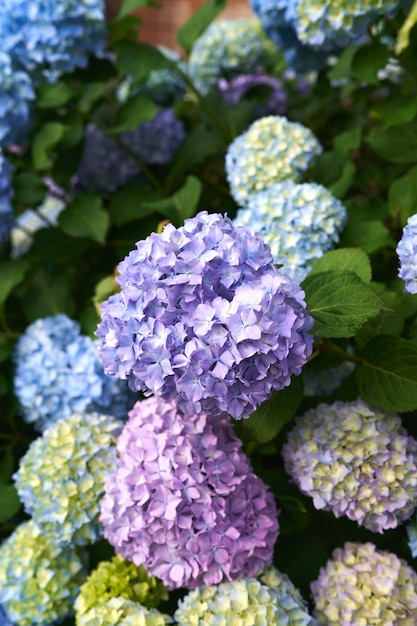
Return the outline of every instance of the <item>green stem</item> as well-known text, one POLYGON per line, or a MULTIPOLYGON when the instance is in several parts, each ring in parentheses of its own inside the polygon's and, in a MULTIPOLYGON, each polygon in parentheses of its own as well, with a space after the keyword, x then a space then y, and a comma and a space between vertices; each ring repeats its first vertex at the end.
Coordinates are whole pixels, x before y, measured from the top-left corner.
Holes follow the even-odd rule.
POLYGON ((330 341, 319 338, 316 344, 316 351, 336 356, 344 360, 363 365, 370 365, 366 360, 361 357, 356 356, 351 354, 330 341))

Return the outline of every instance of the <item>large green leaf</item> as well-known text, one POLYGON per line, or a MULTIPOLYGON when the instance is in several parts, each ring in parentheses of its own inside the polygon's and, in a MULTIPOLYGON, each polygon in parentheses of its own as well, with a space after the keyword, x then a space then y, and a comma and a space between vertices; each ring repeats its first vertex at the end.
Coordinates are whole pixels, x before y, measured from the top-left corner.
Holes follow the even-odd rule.
POLYGON ((329 251, 316 261, 311 269, 310 274, 314 273, 323 272, 330 270, 348 270, 355 273, 363 282, 368 283, 371 281, 372 273, 370 260, 366 253, 360 248, 340 248, 340 249, 329 251))
POLYGON ((46 186, 42 178, 33 173, 25 171, 21 171, 14 177, 14 205, 18 207, 18 213, 29 207, 33 207, 41 203, 45 196, 46 190, 46 186))
POLYGON ((100 197, 96 195, 88 193, 83 193, 78 196, 59 217, 59 226, 62 231, 70 236, 87 238, 102 244, 105 242, 107 232, 109 225, 109 215, 102 207, 102 202, 100 197))
POLYGON ((187 54, 189 54, 195 41, 199 38, 209 25, 217 16, 222 11, 226 8, 226 0, 208 0, 205 4, 192 14, 191 18, 178 30, 177 37, 179 43, 187 54))
POLYGON ((408 123, 389 128, 379 127, 373 129, 368 136, 367 141, 378 155, 391 162, 402 164, 417 162, 417 119, 408 123))
POLYGON ((388 203, 390 214, 395 217, 399 217, 402 226, 405 226, 409 217, 416 213, 417 205, 417 167, 412 167, 404 177, 395 180, 389 188, 388 203))
POLYGON ((118 67, 122 75, 127 76, 138 81, 144 80, 151 70, 155 70, 171 68, 173 64, 165 55, 156 48, 149 44, 127 41, 123 41, 115 45, 116 61, 118 67))
POLYGON ((23 260, 8 260, 0 262, 0 305, 5 302, 5 301, 14 287, 18 285, 23 279, 29 267, 29 261, 23 260))
POLYGON ((383 303, 373 290, 358 277, 354 272, 334 270, 325 272, 314 273, 310 275, 303 281, 302 286, 306 294, 307 307, 314 319, 314 332, 323 337, 352 337, 366 320, 377 314, 383 308, 383 303))
POLYGON ((34 136, 31 143, 32 149, 32 156, 34 167, 38 170, 48 169, 53 165, 53 150, 65 134, 67 130, 66 126, 57 122, 46 122, 34 136))
POLYGON ((18 512, 21 507, 21 503, 18 494, 14 485, 10 484, 5 485, 0 483, 0 523, 4 523, 12 517, 18 512))
POLYGON ((120 109, 116 126, 108 129, 108 132, 113 133, 119 133, 134 130, 143 122, 153 119, 158 110, 156 106, 152 100, 143 94, 137 94, 128 100, 120 109))
POLYGON ((46 109, 50 108, 54 109, 67 103, 77 92, 77 90, 64 81, 59 81, 55 83, 44 83, 39 86, 37 90, 37 96, 36 103, 37 107, 46 109))
POLYGON ((74 313, 75 308, 69 282, 67 278, 64 274, 51 274, 43 269, 39 269, 32 277, 30 283, 22 301, 23 309, 28 320, 33 321, 39 318, 55 315, 59 313, 64 313, 71 317, 74 313))
POLYGON ((119 13, 119 17, 123 17, 136 10, 143 8, 147 6, 159 6, 158 3, 153 0, 124 0, 122 1, 119 13))
POLYGON ((388 411, 406 412, 417 409, 417 347, 413 342, 401 338, 381 335, 373 338, 363 349, 364 363, 358 366, 356 373, 357 381, 362 397, 368 402, 388 411))
POLYGON ((110 220, 116 225, 121 226, 129 222, 141 219, 147 217, 153 213, 154 209, 147 203, 151 203, 161 199, 161 194, 159 191, 134 185, 122 188, 112 196, 109 209, 110 220))
POLYGON ((11 479, 14 469, 14 464, 13 447, 10 445, 0 459, 0 484, 7 484, 11 479))
POLYGON ((361 221, 348 224, 342 234, 340 243, 344 246, 351 247, 359 247, 369 254, 388 246, 395 247, 395 241, 387 228, 381 221, 375 220, 361 221))
POLYGON ((379 84, 378 72, 386 66, 389 59, 389 51, 388 47, 381 43, 377 42, 371 42, 373 43, 366 44, 358 50, 357 50, 352 59, 351 66, 351 72, 356 78, 369 84, 379 84))
POLYGON ((160 213, 172 221, 177 225, 182 225, 185 219, 193 216, 196 212, 200 198, 202 189, 202 185, 200 180, 194 176, 191 175, 187 177, 184 185, 176 192, 172 196, 153 202, 145 202, 144 206, 160 213))

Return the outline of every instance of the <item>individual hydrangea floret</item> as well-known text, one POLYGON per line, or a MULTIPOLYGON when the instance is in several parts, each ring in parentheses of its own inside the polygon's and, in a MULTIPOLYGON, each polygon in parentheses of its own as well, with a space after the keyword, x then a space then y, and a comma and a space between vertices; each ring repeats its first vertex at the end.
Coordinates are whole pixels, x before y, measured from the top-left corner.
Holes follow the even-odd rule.
POLYGON ((38 0, 34 2, 27 0, 2 0, 2 22, 0 29, 3 49, 8 51, 17 67, 25 69, 36 82, 55 81, 61 75, 87 65, 89 54, 102 55, 105 49, 107 32, 104 0, 53 0, 38 0))
POLYGON ((300 178, 322 151, 320 144, 309 129, 298 123, 289 121, 284 116, 267 116, 254 122, 247 131, 239 136, 229 145, 225 161, 227 177, 232 195, 240 206, 244 206, 252 195, 269 189, 272 185, 288 180, 299 182, 300 178))
POLYGON ((239 74, 249 74, 262 67, 265 55, 265 48, 263 38, 256 19, 232 20, 213 21, 195 43, 190 55, 188 65, 188 72, 195 85, 202 93, 206 93, 215 86, 220 78, 230 79, 239 74))
POLYGON ((277 512, 273 496, 260 478, 255 475, 228 418, 210 417, 203 413, 184 416, 179 413, 174 401, 166 401, 154 396, 135 404, 117 443, 118 468, 106 481, 106 492, 101 503, 101 520, 106 538, 120 555, 138 565, 144 565, 149 573, 160 578, 169 589, 183 587, 194 588, 201 584, 214 584, 226 579, 232 580, 241 575, 255 575, 271 562, 278 531, 277 512))
POLYGON ((123 289, 102 304, 102 321, 96 330, 100 340, 100 357, 108 374, 127 379, 131 389, 157 394, 166 399, 174 397, 180 411, 198 413, 202 410, 214 415, 228 414, 238 419, 249 416, 273 391, 289 385, 293 374, 298 375, 312 350, 311 317, 305 308, 304 292, 274 266, 270 251, 259 235, 251 233, 245 228, 236 228, 227 217, 202 212, 177 229, 169 223, 160 234, 153 233, 120 263, 118 281, 123 289))
POLYGON ((92 124, 87 125, 85 137, 84 149, 77 175, 76 188, 85 189, 109 194, 114 192, 128 183, 140 179, 141 171, 132 154, 143 163, 153 165, 162 165, 170 161, 175 151, 183 140, 185 136, 183 121, 177 119, 172 109, 163 109, 150 121, 141 123, 135 130, 122 133, 119 138, 122 143, 128 149, 125 150, 103 131, 92 124))
POLYGON ((332 557, 320 571, 318 579, 311 584, 311 588, 315 607, 314 613, 319 623, 328 626, 366 626, 371 624, 375 626, 385 626, 393 624, 415 624, 417 616, 417 575, 407 563, 392 553, 377 549, 372 543, 347 543, 343 547, 334 550, 332 557))
POLYGON ((229 80, 221 78, 218 83, 219 89, 224 101, 230 105, 237 105, 245 95, 253 89, 261 86, 270 88, 271 92, 266 102, 255 106, 253 112, 253 118, 256 119, 269 115, 282 115, 286 113, 287 109, 287 94, 282 82, 277 78, 260 73, 245 75, 239 75, 229 80))
POLYGON ((398 274, 401 279, 405 282, 405 286, 404 291, 413 294, 417 294, 417 214, 414 214, 409 218, 407 223, 403 230, 402 236, 397 246, 396 251, 400 262, 400 266, 398 274))
POLYGON ((13 66, 11 58, 7 53, 0 51, 0 147, 6 147, 25 140, 30 127, 31 108, 31 104, 35 97, 33 86, 30 77, 23 71, 19 71, 13 66))
POLYGON ((84 564, 85 558, 68 546, 62 547, 55 542, 46 539, 33 520, 20 524, 11 535, 0 545, 0 603, 4 608, 10 620, 20 626, 41 626, 59 621, 71 613, 74 600, 86 575, 84 564))
POLYGON ((312 626, 314 622, 313 618, 309 615, 306 604, 297 590, 286 575, 271 566, 259 580, 252 578, 244 578, 231 582, 224 582, 216 586, 201 587, 191 592, 182 599, 174 616, 179 626, 241 626, 245 624, 264 624, 270 626, 312 626))
POLYGON ((166 626, 172 622, 169 616, 165 615, 154 609, 149 609, 136 603, 122 597, 114 597, 104 603, 91 609, 86 613, 80 616, 77 622, 77 626, 166 626))
POLYGON ((103 561, 98 566, 89 576, 86 581, 81 587, 75 603, 75 612, 77 626, 81 623, 85 614, 92 609, 107 603, 112 598, 116 597, 138 603, 147 608, 156 608, 160 601, 168 599, 168 592, 161 582, 148 574, 143 566, 138 567, 116 555, 109 561, 103 561))
POLYGON ((348 403, 338 401, 330 405, 322 403, 298 418, 283 447, 283 454, 286 470, 303 493, 312 497, 315 508, 331 511, 337 518, 344 515, 374 532, 380 532, 392 528, 410 517, 416 506, 417 490, 417 441, 407 434, 398 415, 385 413, 378 409, 369 407, 362 399, 348 403))
POLYGON ((11 179, 12 171, 12 167, 0 148, 0 247, 9 241, 10 233, 13 222, 13 210, 12 206, 13 190, 11 179))
POLYGON ((81 545, 92 543, 102 535, 102 529, 99 523, 99 501, 104 491, 104 485, 107 475, 116 469, 116 440, 121 430, 121 423, 114 418, 94 413, 74 414, 53 424, 38 438, 33 441, 25 455, 21 458, 18 472, 14 476, 16 487, 27 513, 31 515, 45 536, 57 542, 81 545))
POLYGON ((93 411, 124 417, 133 403, 132 397, 124 383, 106 375, 98 357, 97 341, 80 334, 80 325, 63 314, 37 320, 28 326, 16 345, 14 354, 15 370, 14 382, 16 395, 25 421, 33 424, 36 429, 41 432, 49 425, 74 413, 93 411))
POLYGON ((339 242, 339 235, 346 222, 346 208, 327 189, 320 185, 313 183, 296 184, 290 180, 275 184, 265 191, 250 196, 244 208, 239 210, 234 221, 235 226, 245 226, 259 233, 270 247, 275 263, 282 265, 281 271, 291 277, 295 282, 300 283, 306 278, 315 261, 339 242))

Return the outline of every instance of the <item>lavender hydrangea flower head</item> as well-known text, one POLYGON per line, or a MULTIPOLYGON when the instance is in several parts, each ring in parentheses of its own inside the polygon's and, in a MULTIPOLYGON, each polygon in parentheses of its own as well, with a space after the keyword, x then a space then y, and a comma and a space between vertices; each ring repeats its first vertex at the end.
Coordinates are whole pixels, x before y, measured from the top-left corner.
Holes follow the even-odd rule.
POLYGON ((168 592, 161 582, 148 574, 143 566, 138 567, 116 555, 109 561, 102 561, 98 566, 89 576, 86 581, 81 587, 75 603, 76 624, 80 624, 85 614, 92 609, 107 603, 112 598, 116 597, 138 603, 147 608, 156 608, 160 601, 168 599, 168 592))
POLYGON ((165 615, 154 609, 148 609, 140 604, 121 597, 113 597, 106 602, 89 610, 89 611, 78 618, 77 622, 77 626, 166 626, 173 623, 169 616, 165 615))
POLYGON ((86 129, 84 149, 77 175, 77 184, 80 188, 109 194, 140 177, 140 168, 130 153, 134 154, 139 160, 146 164, 155 164, 162 165, 170 161, 175 151, 183 140, 185 136, 183 121, 177 119, 172 109, 163 109, 151 120, 140 124, 135 130, 122 133, 120 137, 121 142, 127 147, 128 151, 119 146, 112 138, 93 124, 89 124, 86 129))
POLYGON ((232 580, 241 575, 253 576, 271 562, 278 532, 277 511, 272 493, 254 473, 228 418, 211 418, 204 413, 182 416, 173 402, 154 396, 135 404, 117 443, 119 459, 117 469, 106 481, 105 495, 101 502, 101 520, 106 538, 120 555, 138 565, 144 565, 149 573, 160 578, 169 589, 183 587, 194 588, 201 584, 215 584, 225 579, 232 580))
POLYGON ((296 283, 301 283, 308 274, 316 260, 333 247, 339 240, 339 234, 346 223, 346 208, 323 186, 313 183, 297 184, 289 180, 276 184, 264 191, 250 196, 244 208, 239 210, 233 222, 236 226, 245 226, 259 233, 270 247, 275 263, 282 265, 281 271, 290 276, 296 283))
POLYGON ((413 294, 417 294, 417 214, 411 216, 403 230, 402 236, 397 246, 396 251, 400 262, 400 266, 398 276, 405 281, 405 286, 404 291, 413 294))
POLYGON ((227 217, 202 212, 177 229, 169 223, 161 234, 152 234, 119 264, 121 291, 102 304, 102 320, 96 332, 100 339, 100 357, 108 374, 127 379, 131 389, 156 394, 166 399, 174 398, 179 409, 186 413, 204 411, 212 415, 228 414, 237 419, 247 416, 274 391, 289 385, 291 374, 298 375, 312 350, 312 318, 306 310, 302 290, 274 267, 269 249, 259 235, 251 234, 246 228, 235 228, 227 217))
POLYGON ((201 587, 187 594, 180 602, 174 617, 178 626, 198 626, 202 623, 206 626, 239 626, 243 624, 268 624, 268 626, 312 626, 315 622, 308 613, 306 604, 288 577, 271 566, 260 579, 243 577, 232 582, 224 582, 218 585, 201 587))
POLYGON ((298 181, 322 150, 318 141, 309 129, 298 123, 288 121, 284 116, 267 116, 252 123, 248 130, 239 136, 229 145, 225 163, 227 176, 232 196, 240 206, 244 206, 252 195, 268 189, 274 184, 288 180, 298 181))
POLYGON ((16 488, 26 511, 34 519, 44 536, 57 543, 72 543, 77 546, 95 542, 102 534, 102 529, 99 523, 99 501, 104 491, 105 478, 116 468, 116 440, 121 430, 121 423, 114 418, 94 413, 88 414, 74 414, 53 424, 44 431, 43 435, 33 441, 25 455, 21 458, 19 468, 14 477, 16 488))
POLYGON ((385 413, 369 406, 359 398, 356 402, 346 403, 338 401, 330 405, 323 403, 296 419, 296 423, 282 449, 286 470, 303 493, 312 497, 315 508, 332 511, 337 518, 344 515, 374 532, 380 532, 392 528, 410 517, 416 506, 417 492, 417 441, 407 434, 398 415, 385 413))
POLYGON ((13 222, 13 210, 12 206, 13 190, 11 181, 12 167, 0 148, 0 247, 9 241, 10 233, 13 222))
POLYGON ((415 624, 417 616, 417 575, 407 563, 392 553, 377 549, 372 543, 355 543, 347 542, 343 547, 334 550, 332 557, 320 571, 318 579, 311 584, 311 588, 315 607, 314 613, 319 623, 328 626, 346 626, 371 624, 377 626, 384 626, 390 624, 415 624))
POLYGON ((27 0, 3 0, 2 19, 0 30, 2 37, 3 49, 8 51, 17 67, 26 70, 36 82, 56 80, 59 76, 76 68, 87 66, 89 54, 100 55, 104 53, 107 32, 104 0, 54 0, 38 0, 34 2, 27 0))
POLYGON ((20 626, 41 626, 61 620, 70 613, 79 588, 86 576, 84 564, 85 558, 68 546, 60 547, 54 541, 48 542, 32 519, 19 525, 11 535, 0 545, 0 603, 4 608, 10 620, 20 626))
POLYGON ((14 382, 16 395, 25 421, 34 425, 35 429, 41 432, 49 425, 74 413, 94 411, 105 413, 123 418, 133 403, 133 397, 124 383, 106 375, 98 357, 97 341, 80 334, 80 325, 63 314, 37 320, 28 326, 16 345, 14 353, 15 371, 14 382))
POLYGON ((0 147, 6 147, 19 142, 25 139, 30 127, 31 103, 35 98, 35 94, 31 80, 27 74, 23 71, 16 70, 12 63, 12 59, 6 52, 0 51, 0 147))
POLYGON ((218 82, 218 87, 225 102, 231 105, 235 105, 239 103, 246 93, 255 87, 262 86, 271 87, 271 92, 268 99, 264 104, 260 104, 255 107, 253 113, 254 120, 268 115, 282 115, 286 113, 287 109, 287 95, 282 82, 277 78, 261 73, 253 74, 240 74, 230 80, 221 77, 218 82))
POLYGON ((220 78, 231 78, 239 74, 249 74, 262 67, 265 56, 265 46, 261 30, 258 26, 258 21, 254 19, 239 20, 223 20, 212 22, 195 43, 191 52, 188 63, 188 72, 195 85, 205 95, 211 88, 215 86, 220 78))

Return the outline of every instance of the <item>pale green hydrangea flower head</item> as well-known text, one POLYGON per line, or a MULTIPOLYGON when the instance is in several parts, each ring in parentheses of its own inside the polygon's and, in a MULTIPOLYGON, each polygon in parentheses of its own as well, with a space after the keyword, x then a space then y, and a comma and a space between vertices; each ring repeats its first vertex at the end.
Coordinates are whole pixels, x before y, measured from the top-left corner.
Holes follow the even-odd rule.
POLYGON ((255 578, 242 578, 232 582, 225 582, 218 585, 200 587, 186 595, 179 603, 179 607, 174 616, 179 626, 279 626, 312 626, 316 621, 308 614, 306 605, 303 599, 288 577, 271 566, 261 575, 259 580, 255 578))
POLYGON ((296 122, 290 122, 285 116, 267 116, 257 120, 249 127, 247 131, 240 135, 229 145, 225 162, 226 171, 231 193, 238 205, 244 206, 252 195, 269 189, 272 185, 288 180, 299 182, 302 176, 322 151, 322 147, 311 131, 306 127, 296 122))
POLYGON ((373 543, 360 544, 347 542, 343 548, 339 548, 334 551, 332 557, 321 570, 318 579, 311 584, 312 593, 315 604, 315 614, 319 623, 328 626, 414 626, 417 622, 417 575, 407 563, 394 554, 377 549, 373 543))
POLYGON ((85 558, 69 546, 58 546, 54 541, 48 541, 34 521, 30 520, 18 526, 14 532, 0 545, 0 603, 5 609, 10 620, 20 626, 45 626, 62 619, 71 613, 74 600, 86 576, 84 565, 85 558))
POLYGON ((122 428, 122 423, 113 417, 92 413, 71 415, 58 421, 45 430, 42 436, 34 440, 20 462, 19 470, 14 476, 17 490, 27 513, 31 515, 41 529, 42 533, 57 542, 83 545, 94 542, 101 536, 102 530, 99 520, 99 502, 104 492, 105 478, 116 468, 116 440, 122 428))
POLYGON ((90 575, 81 588, 75 603, 76 623, 80 624, 85 614, 92 609, 106 603, 113 597, 118 597, 138 603, 147 608, 155 608, 161 600, 168 600, 168 591, 159 579, 149 575, 143 566, 136 566, 131 562, 123 559, 119 554, 110 560, 101 562, 98 566, 90 575))
POLYGON ((104 604, 95 607, 91 609, 85 614, 80 617, 77 623, 80 626, 165 626, 172 623, 172 619, 169 616, 165 615, 154 609, 149 609, 139 604, 120 597, 113 597, 104 604))

